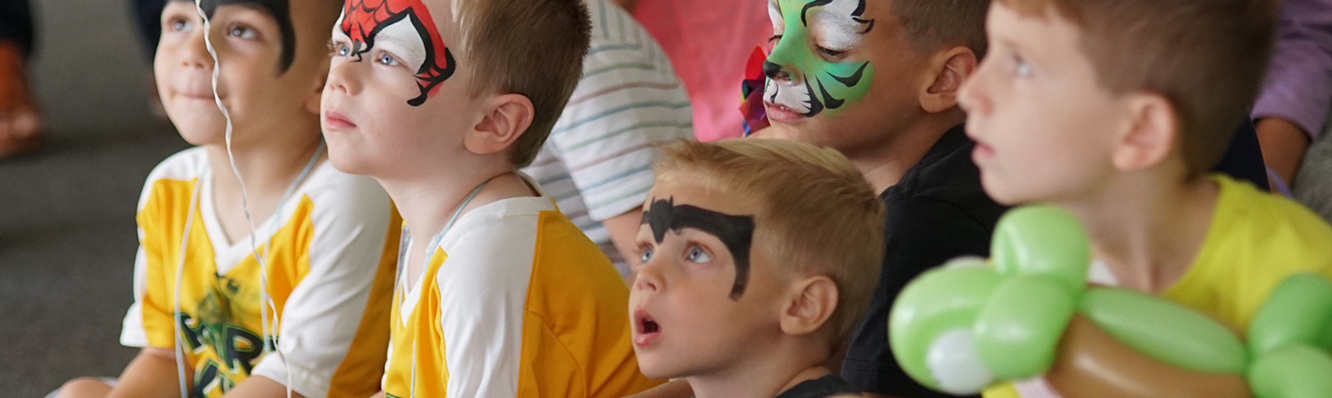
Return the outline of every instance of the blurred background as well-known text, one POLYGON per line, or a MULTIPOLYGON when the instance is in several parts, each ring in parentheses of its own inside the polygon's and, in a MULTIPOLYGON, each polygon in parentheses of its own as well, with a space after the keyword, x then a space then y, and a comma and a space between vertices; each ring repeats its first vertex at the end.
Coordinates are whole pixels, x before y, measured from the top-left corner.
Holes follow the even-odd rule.
POLYGON ((31 4, 37 28, 37 45, 29 71, 38 100, 46 117, 47 128, 43 148, 34 154, 0 159, 0 315, 0 379, 0 397, 41 397, 73 377, 91 375, 116 377, 136 352, 118 343, 121 321, 132 300, 132 271, 136 244, 134 214, 137 198, 148 172, 165 157, 188 146, 166 121, 155 118, 148 108, 150 59, 137 33, 129 0, 33 0, 31 4))

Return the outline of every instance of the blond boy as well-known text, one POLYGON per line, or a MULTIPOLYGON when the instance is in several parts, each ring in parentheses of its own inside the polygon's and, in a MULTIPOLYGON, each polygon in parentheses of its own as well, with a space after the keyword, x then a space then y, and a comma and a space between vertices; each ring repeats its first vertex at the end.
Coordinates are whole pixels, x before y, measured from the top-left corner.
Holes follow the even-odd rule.
POLYGON ((363 397, 375 391, 389 336, 377 326, 386 322, 393 276, 393 258, 401 223, 385 191, 371 179, 338 172, 327 160, 319 131, 318 104, 328 61, 326 32, 337 17, 340 2, 324 0, 235 0, 201 2, 212 29, 207 33, 220 63, 217 92, 235 124, 228 154, 225 117, 213 97, 214 57, 207 51, 203 18, 193 1, 169 1, 162 14, 163 29, 153 69, 166 112, 184 139, 197 146, 166 159, 150 174, 138 205, 139 246, 134 283, 135 302, 125 316, 120 343, 142 349, 117 380, 82 378, 67 383, 59 393, 64 397, 363 397))
POLYGON ((646 203, 637 242, 640 263, 630 296, 634 347, 644 374, 656 378, 685 378, 697 397, 815 397, 855 395, 855 390, 825 367, 846 334, 854 327, 869 300, 883 255, 881 214, 883 207, 859 172, 838 152, 795 142, 743 139, 710 144, 683 142, 665 147, 665 158, 656 165, 658 177, 646 203))
MULTIPOLYGON (((1001 0, 993 2, 987 19, 991 53, 962 91, 962 105, 968 112, 967 133, 978 143, 973 153, 987 193, 1004 204, 1050 202, 1071 211, 1086 226, 1096 257, 1107 267, 1110 283, 1167 298, 1213 317, 1235 330, 1246 330, 1256 310, 1280 281, 1296 272, 1313 272, 1332 277, 1332 229, 1303 207, 1224 176, 1205 174, 1222 156, 1234 125, 1241 122, 1259 87, 1276 28, 1278 2, 1265 0, 1179 0, 1035 1, 1001 0)), ((986 396, 1016 396, 1024 385, 986 391, 986 396)))
POLYGON ((323 125, 332 161, 340 170, 374 177, 385 187, 403 215, 405 226, 391 320, 391 344, 382 386, 385 397, 621 397, 658 384, 640 375, 630 345, 629 320, 622 309, 629 291, 603 252, 567 219, 531 178, 517 171, 535 158, 580 76, 589 40, 589 15, 580 0, 350 0, 332 34, 333 59, 323 97, 323 125))

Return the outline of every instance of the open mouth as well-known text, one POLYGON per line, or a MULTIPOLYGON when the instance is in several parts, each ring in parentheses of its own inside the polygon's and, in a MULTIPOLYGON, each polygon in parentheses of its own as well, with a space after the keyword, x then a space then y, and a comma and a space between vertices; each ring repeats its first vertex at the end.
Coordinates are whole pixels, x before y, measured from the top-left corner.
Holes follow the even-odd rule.
POLYGON ((660 335, 661 329, 659 324, 645 310, 637 310, 634 315, 635 332, 634 341, 635 345, 641 347, 649 345, 660 335))

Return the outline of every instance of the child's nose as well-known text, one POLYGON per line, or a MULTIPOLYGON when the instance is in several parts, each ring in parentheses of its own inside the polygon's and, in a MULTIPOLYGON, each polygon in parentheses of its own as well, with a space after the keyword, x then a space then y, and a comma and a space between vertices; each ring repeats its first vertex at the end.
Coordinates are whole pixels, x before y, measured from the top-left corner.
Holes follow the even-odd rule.
POLYGON ((770 79, 783 80, 790 80, 790 73, 786 71, 779 65, 775 63, 764 61, 762 68, 764 75, 770 79))
POLYGON ((634 282, 632 286, 634 290, 649 292, 655 292, 662 289, 664 280, 660 273, 660 267, 650 261, 641 265, 635 276, 634 282))
POLYGON ((338 90, 342 91, 348 95, 355 95, 359 90, 359 85, 353 75, 355 73, 352 69, 361 63, 347 60, 342 61, 334 60, 326 82, 327 86, 330 90, 338 90))
POLYGON ((202 32, 197 32, 191 35, 190 39, 183 45, 181 61, 183 66, 192 68, 211 69, 214 61, 213 57, 208 51, 204 36, 202 32))

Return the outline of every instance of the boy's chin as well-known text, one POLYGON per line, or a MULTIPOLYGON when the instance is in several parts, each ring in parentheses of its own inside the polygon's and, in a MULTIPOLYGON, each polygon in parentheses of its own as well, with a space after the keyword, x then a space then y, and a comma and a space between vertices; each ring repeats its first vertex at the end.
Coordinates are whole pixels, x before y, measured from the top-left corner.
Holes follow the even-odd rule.
POLYGON ((660 380, 665 380, 683 377, 689 375, 677 370, 678 366, 672 366, 672 364, 664 363, 663 358, 659 356, 643 355, 639 354, 636 349, 636 356, 638 360, 639 371, 645 376, 651 379, 660 380))
POLYGON ((981 184, 986 194, 996 203, 1006 206, 1014 206, 1030 202, 1031 198, 1024 194, 1021 189, 1012 185, 1000 181, 996 181, 997 178, 988 175, 982 170, 981 175, 981 184))
POLYGON ((196 146, 225 145, 225 126, 209 127, 192 126, 187 123, 173 123, 177 131, 184 140, 190 144, 196 146))
POLYGON ((329 144, 328 151, 328 161, 334 168, 343 173, 358 175, 369 175, 369 171, 365 164, 353 153, 348 153, 344 151, 340 151, 336 146, 329 144))

